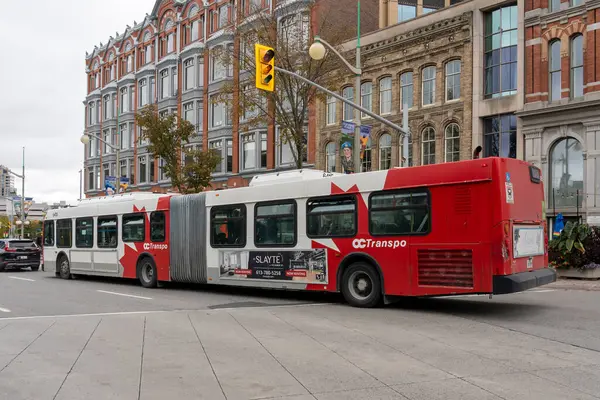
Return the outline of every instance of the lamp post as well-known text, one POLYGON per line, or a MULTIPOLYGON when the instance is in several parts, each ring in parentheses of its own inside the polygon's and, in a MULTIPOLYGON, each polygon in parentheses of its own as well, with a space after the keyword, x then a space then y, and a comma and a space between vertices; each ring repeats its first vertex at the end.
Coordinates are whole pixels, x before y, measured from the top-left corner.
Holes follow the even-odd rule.
MULTIPOLYGON (((117 176, 116 189, 117 195, 120 191, 120 178, 121 180, 120 171, 120 150, 119 146, 115 146, 109 143, 100 137, 96 135, 95 139, 97 139, 116 152, 116 165, 115 171, 117 176)), ((91 135, 84 132, 80 139, 81 143, 85 145, 89 145, 91 135)))
MULTIPOLYGON (((357 23, 357 41, 355 53, 356 55, 356 66, 354 67, 330 44, 318 36, 315 36, 313 44, 309 47, 309 56, 315 60, 320 60, 324 58, 326 51, 325 46, 341 59, 348 69, 355 74, 354 99, 355 104, 360 105, 361 75, 362 74, 360 52, 360 0, 357 3, 358 16, 357 23)), ((355 135, 354 140, 354 167, 356 173, 361 168, 360 151, 360 127, 361 123, 360 116, 360 111, 354 106, 355 135)))

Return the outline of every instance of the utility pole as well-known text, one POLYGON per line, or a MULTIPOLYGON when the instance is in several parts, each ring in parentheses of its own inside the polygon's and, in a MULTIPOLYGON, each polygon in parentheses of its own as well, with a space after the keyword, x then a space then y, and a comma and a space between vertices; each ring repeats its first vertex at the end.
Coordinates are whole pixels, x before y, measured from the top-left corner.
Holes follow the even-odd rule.
POLYGON ((79 195, 80 194, 79 198, 81 201, 82 197, 82 169, 79 170, 79 175, 80 179, 79 180, 80 191, 79 195))

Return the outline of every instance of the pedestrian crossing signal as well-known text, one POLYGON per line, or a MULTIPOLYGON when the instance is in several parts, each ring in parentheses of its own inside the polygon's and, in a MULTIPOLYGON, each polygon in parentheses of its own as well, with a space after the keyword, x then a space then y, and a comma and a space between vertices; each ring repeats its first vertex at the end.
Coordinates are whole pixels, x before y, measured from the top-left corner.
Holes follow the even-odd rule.
POLYGON ((255 43, 256 82, 256 88, 272 92, 274 91, 275 77, 274 62, 275 64, 275 53, 273 48, 255 43))

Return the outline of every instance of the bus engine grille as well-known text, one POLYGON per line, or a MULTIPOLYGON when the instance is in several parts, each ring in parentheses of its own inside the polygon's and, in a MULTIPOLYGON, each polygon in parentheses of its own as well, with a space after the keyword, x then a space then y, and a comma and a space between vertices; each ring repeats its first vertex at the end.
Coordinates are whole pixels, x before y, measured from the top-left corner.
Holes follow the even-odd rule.
POLYGON ((426 249, 422 250, 418 250, 418 284, 421 286, 437 286, 450 287, 473 288, 473 263, 471 250, 457 250, 453 249, 445 250, 433 250, 426 249))

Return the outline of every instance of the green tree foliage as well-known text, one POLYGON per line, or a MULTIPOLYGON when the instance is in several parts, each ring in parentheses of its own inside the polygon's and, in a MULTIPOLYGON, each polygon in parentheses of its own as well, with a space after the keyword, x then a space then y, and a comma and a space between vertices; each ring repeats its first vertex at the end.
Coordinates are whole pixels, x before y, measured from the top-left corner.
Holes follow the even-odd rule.
POLYGON ((196 133, 193 125, 186 120, 178 119, 175 114, 159 115, 156 105, 148 105, 138 112, 135 118, 143 133, 144 138, 149 141, 148 149, 154 158, 163 158, 163 171, 180 193, 195 193, 201 191, 210 184, 211 174, 222 159, 215 152, 186 149, 187 145, 196 133), (186 161, 184 166, 182 162, 183 157, 186 161))

